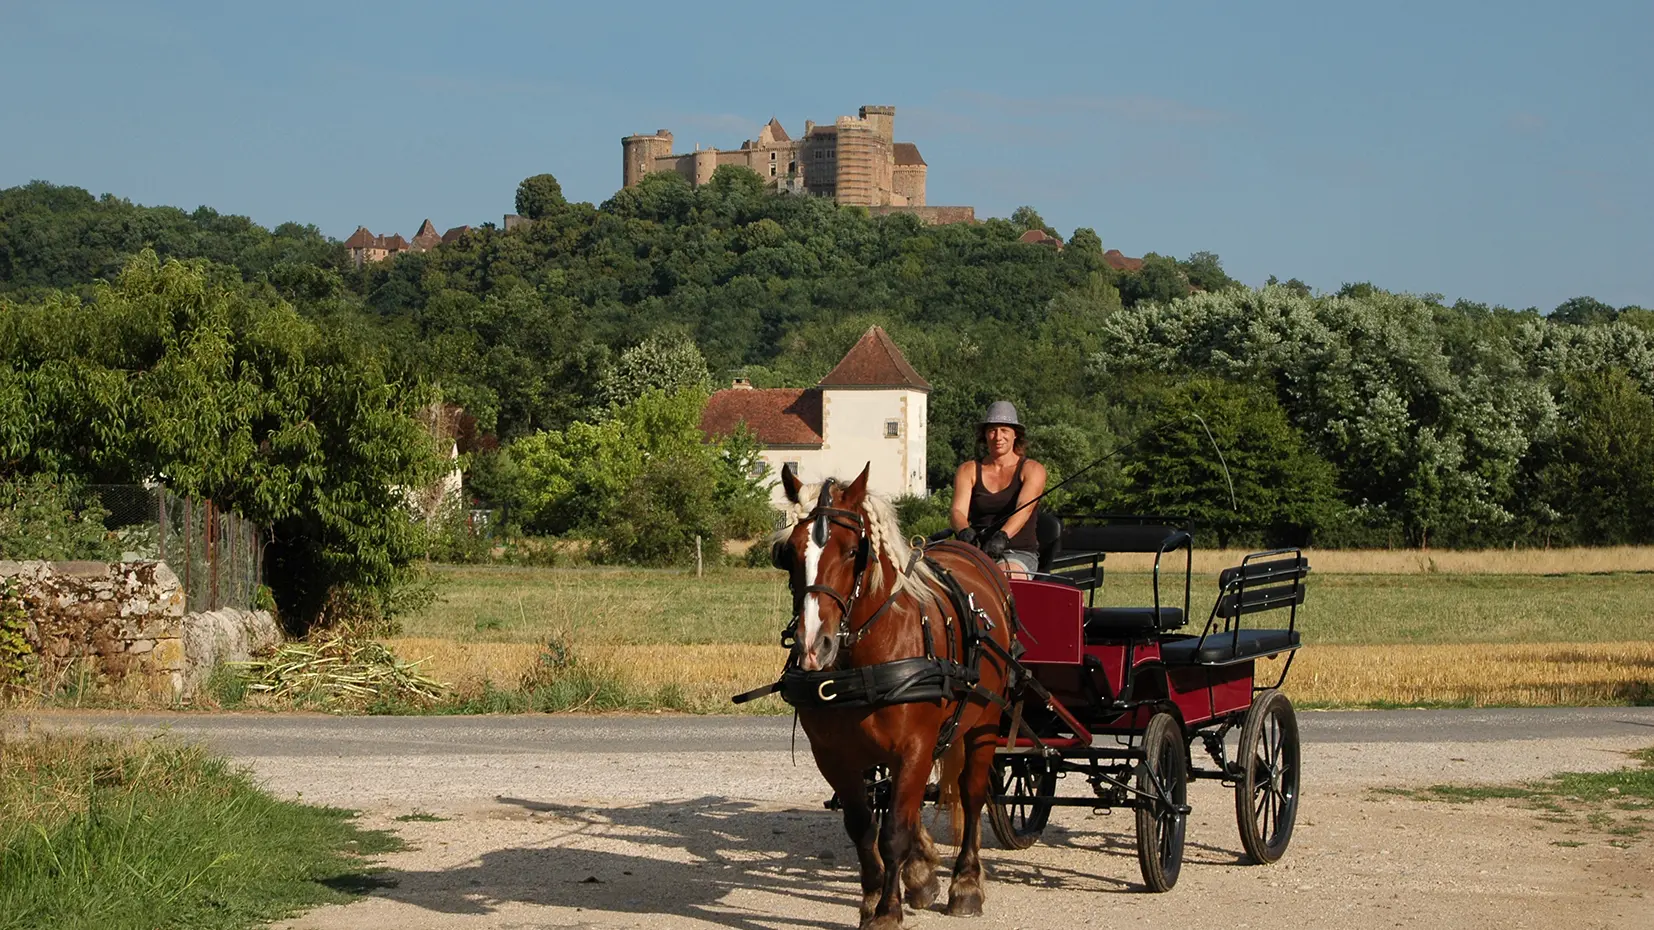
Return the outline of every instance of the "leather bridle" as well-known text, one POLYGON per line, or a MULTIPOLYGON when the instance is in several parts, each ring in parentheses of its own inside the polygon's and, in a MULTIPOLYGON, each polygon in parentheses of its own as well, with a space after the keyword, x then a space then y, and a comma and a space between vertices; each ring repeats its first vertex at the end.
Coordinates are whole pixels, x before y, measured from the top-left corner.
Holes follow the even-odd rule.
MULTIPOLYGON (((900 590, 893 587, 890 596, 860 628, 852 631, 850 627, 854 607, 862 592, 866 573, 872 561, 871 539, 868 533, 866 517, 861 512, 831 506, 831 490, 837 482, 829 477, 823 484, 815 507, 804 519, 811 521, 811 539, 817 546, 825 546, 832 525, 852 530, 857 534, 858 540, 851 593, 847 596, 829 584, 813 583, 804 587, 802 595, 819 594, 831 598, 841 608, 841 621, 836 635, 840 642, 839 661, 843 661, 849 649, 864 638, 895 600, 900 590)), ((795 616, 793 622, 783 634, 783 643, 790 646, 789 637, 796 639, 799 616, 795 616)))

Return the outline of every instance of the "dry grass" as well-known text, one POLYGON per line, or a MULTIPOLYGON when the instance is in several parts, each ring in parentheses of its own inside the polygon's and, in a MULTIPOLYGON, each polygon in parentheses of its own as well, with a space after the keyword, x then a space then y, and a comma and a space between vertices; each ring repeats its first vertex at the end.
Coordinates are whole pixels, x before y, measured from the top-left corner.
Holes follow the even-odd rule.
MULTIPOLYGON (((1617 705, 1654 703, 1654 641, 1597 643, 1340 646, 1334 645, 1302 650, 1291 668, 1286 687, 1297 703, 1321 705, 1451 705, 1478 706, 1617 705)), ((1269 675, 1269 665, 1261 665, 1257 677, 1269 675)))
MULTIPOLYGON (((1626 573, 1654 573, 1654 546, 1622 546, 1597 548, 1463 550, 1305 550, 1312 567, 1320 574, 1401 575, 1441 574, 1454 575, 1556 575, 1626 573)), ((1193 565, 1196 576, 1211 576, 1226 567, 1239 563, 1246 550, 1196 550, 1193 565)), ((1129 571, 1145 571, 1152 565, 1153 557, 1133 554, 1110 554, 1107 565, 1129 571)))
MULTIPOLYGON (((1654 642, 1619 643, 1320 646, 1299 652, 1285 686, 1297 703, 1314 706, 1431 705, 1494 706, 1613 705, 1654 703, 1654 642)), ((778 647, 730 644, 690 646, 602 646, 581 652, 582 659, 601 665, 630 689, 652 691, 671 684, 681 689, 690 705, 703 712, 785 712, 773 696, 737 709, 728 703, 728 696, 771 681, 784 656, 778 647)), ((539 648, 528 644, 462 644, 437 639, 398 639, 390 644, 405 660, 428 659, 422 667, 435 678, 453 683, 461 694, 480 692, 486 680, 499 688, 513 688, 538 662, 539 648)), ((1258 668, 1258 680, 1266 682, 1278 673, 1279 664, 1263 663, 1258 668)))
MULTIPOLYGON (((784 656, 780 647, 733 644, 707 645, 602 645, 579 648, 578 660, 602 669, 630 693, 656 693, 669 685, 680 689, 688 705, 701 712, 778 713, 787 708, 771 696, 738 709, 728 701, 732 695, 772 681, 779 670, 784 656)), ((481 693, 486 683, 506 691, 516 687, 540 665, 541 647, 525 643, 459 643, 446 639, 398 638, 387 643, 404 661, 426 660, 420 667, 427 675, 452 685, 456 693, 464 698, 481 693)))

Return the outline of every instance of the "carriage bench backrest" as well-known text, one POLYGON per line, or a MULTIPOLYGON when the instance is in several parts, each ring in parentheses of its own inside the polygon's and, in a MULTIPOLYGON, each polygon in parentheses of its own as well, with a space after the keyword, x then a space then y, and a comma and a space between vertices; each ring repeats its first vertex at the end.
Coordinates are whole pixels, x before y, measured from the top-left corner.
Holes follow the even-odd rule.
POLYGON ((1214 610, 1216 616, 1232 622, 1245 614, 1301 605, 1304 601, 1303 579, 1309 571, 1309 562, 1300 552, 1289 550, 1285 558, 1268 558, 1269 553, 1255 562, 1251 556, 1240 565, 1223 570, 1219 579, 1221 593, 1214 610))
POLYGON ((1192 541, 1188 532, 1151 518, 1113 518, 1132 521, 1072 525, 1062 529, 1059 554, 1049 562, 1054 577, 1089 593, 1085 613, 1085 629, 1088 640, 1137 639, 1182 626, 1187 618, 1192 541), (1155 554, 1151 607, 1094 607, 1095 591, 1104 585, 1104 561, 1108 553, 1155 554), (1161 563, 1165 554, 1184 549, 1184 591, 1181 599, 1163 592, 1160 586, 1161 563))

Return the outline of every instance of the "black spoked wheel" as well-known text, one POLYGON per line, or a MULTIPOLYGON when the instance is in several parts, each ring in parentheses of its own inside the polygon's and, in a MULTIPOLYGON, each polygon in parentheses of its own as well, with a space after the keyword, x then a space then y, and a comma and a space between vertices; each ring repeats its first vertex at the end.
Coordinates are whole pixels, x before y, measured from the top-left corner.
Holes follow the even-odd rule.
POLYGON ((988 804, 989 821, 994 834, 1006 849, 1024 849, 1035 844, 1050 819, 1051 805, 1037 802, 1054 794, 1057 774, 1054 766, 1042 756, 1026 754, 1003 754, 996 756, 992 777, 992 790, 995 797, 1008 797, 1004 802, 993 800, 988 804))
POLYGON ((1237 758, 1241 770, 1236 787, 1236 813, 1242 844, 1248 856, 1258 864, 1274 863, 1283 855, 1291 839, 1299 800, 1300 746, 1298 726, 1292 704, 1282 692, 1273 689, 1261 692, 1256 696, 1243 724, 1237 758))
POLYGON ((1146 757, 1137 770, 1136 787, 1140 793, 1136 815, 1136 837, 1140 869, 1148 890, 1159 893, 1169 890, 1176 884, 1181 868, 1187 819, 1187 753, 1182 728, 1176 718, 1166 713, 1157 713, 1151 719, 1144 733, 1142 748, 1146 757))

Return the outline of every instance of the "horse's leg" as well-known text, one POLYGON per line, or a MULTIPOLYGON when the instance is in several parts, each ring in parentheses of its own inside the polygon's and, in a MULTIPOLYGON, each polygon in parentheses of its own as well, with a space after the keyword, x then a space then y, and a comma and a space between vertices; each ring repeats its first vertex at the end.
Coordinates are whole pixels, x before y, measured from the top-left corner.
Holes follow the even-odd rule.
POLYGON ((915 839, 902 869, 902 875, 907 905, 915 910, 927 910, 940 895, 940 885, 937 873, 940 858, 933 841, 921 818, 916 826, 915 839))
POLYGON ((947 913, 953 916, 979 916, 983 907, 982 869, 980 855, 980 820, 987 798, 996 738, 994 728, 979 725, 961 737, 968 740, 965 765, 960 776, 960 787, 964 818, 964 830, 959 839, 959 852, 954 868, 947 913))
POLYGON ((857 850, 863 896, 860 908, 860 919, 864 924, 871 919, 875 906, 883 893, 885 873, 879 847, 880 823, 868 803, 866 786, 860 771, 844 771, 840 766, 833 766, 831 774, 823 767, 823 773, 842 804, 846 832, 857 850))
POLYGON ((922 748, 913 748, 897 760, 891 771, 892 786, 890 807, 880 838, 880 851, 885 867, 883 890, 871 921, 864 921, 862 930, 890 930, 900 927, 902 919, 901 879, 905 864, 917 841, 922 803, 930 768, 928 756, 922 748))

